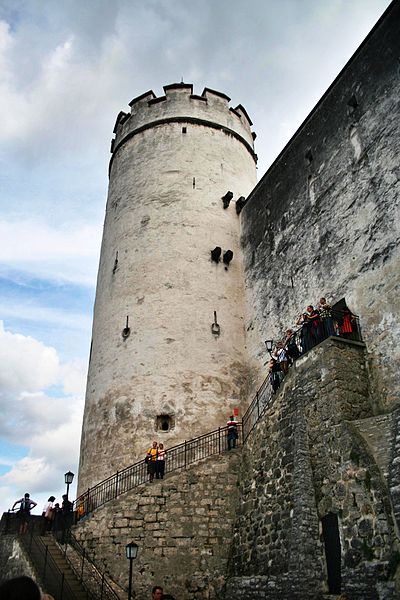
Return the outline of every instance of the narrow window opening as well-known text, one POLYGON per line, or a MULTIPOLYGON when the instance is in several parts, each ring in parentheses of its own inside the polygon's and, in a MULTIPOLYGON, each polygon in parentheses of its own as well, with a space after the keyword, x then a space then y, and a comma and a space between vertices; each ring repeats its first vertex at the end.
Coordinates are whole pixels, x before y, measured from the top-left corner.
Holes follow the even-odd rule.
POLYGON ((309 166, 313 161, 313 156, 311 150, 308 150, 305 155, 306 162, 309 166))
POLYGON ((347 104, 349 108, 349 112, 350 114, 356 110, 359 106, 359 105, 355 96, 353 95, 352 95, 347 104))
POLYGON ((182 134, 186 134, 187 132, 187 127, 182 127, 182 134))
POLYGON ((195 189, 196 185, 196 180, 194 176, 193 179, 193 183, 192 181, 193 189, 195 189))
POLYGON ((161 414, 163 415, 158 415, 156 419, 156 430, 160 431, 167 432, 172 428, 173 428, 174 424, 173 418, 170 415, 166 414, 161 414))
POLYGON ((325 548, 325 553, 328 578, 328 586, 330 594, 340 594, 341 590, 341 547, 339 534, 338 515, 331 513, 329 513, 322 518, 322 532, 325 548))

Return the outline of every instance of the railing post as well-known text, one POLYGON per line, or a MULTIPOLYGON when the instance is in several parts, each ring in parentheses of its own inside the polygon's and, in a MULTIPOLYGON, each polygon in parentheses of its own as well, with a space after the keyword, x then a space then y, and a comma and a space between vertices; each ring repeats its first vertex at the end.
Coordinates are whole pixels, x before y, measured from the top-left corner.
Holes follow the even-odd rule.
POLYGON ((31 551, 33 540, 33 529, 31 529, 29 533, 30 533, 30 537, 29 550, 31 551))
POLYGON ((116 475, 115 492, 115 498, 117 498, 118 494, 118 477, 119 473, 117 469, 116 475))
POLYGON ((244 446, 245 439, 244 436, 244 422, 242 417, 241 426, 241 432, 242 442, 242 446, 244 446))
POLYGON ((185 439, 184 446, 184 466, 186 469, 187 463, 187 443, 185 439))
POLYGON ((83 576, 84 565, 85 555, 85 547, 83 550, 82 556, 81 573, 80 577, 80 581, 82 584, 83 576))
POLYGON ((64 586, 64 572, 62 572, 61 575, 61 583, 60 596, 60 600, 64 599, 63 598, 64 586))
POLYGON ((44 560, 43 575, 42 574, 44 581, 45 579, 46 569, 47 565, 48 547, 48 545, 46 545, 45 548, 45 556, 44 560))
POLYGON ((87 493, 87 500, 86 513, 85 513, 86 515, 89 514, 90 510, 90 504, 89 500, 90 492, 90 488, 88 488, 87 493))
POLYGON ((221 454, 221 429, 219 426, 218 431, 218 453, 221 454))
POLYGON ((260 415, 259 400, 259 394, 257 390, 256 394, 257 404, 257 411, 258 415, 257 419, 259 419, 260 415))
POLYGON ((104 580, 105 576, 103 571, 102 575, 101 590, 100 600, 104 599, 103 598, 104 582, 104 580))

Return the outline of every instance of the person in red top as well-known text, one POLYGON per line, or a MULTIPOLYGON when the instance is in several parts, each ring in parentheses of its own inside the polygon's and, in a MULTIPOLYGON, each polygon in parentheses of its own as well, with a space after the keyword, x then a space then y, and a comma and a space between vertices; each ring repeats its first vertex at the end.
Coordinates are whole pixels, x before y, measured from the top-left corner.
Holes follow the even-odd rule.
POLYGON ((236 441, 238 437, 237 421, 235 420, 233 415, 232 414, 227 422, 227 440, 228 450, 234 449, 236 445, 236 441))

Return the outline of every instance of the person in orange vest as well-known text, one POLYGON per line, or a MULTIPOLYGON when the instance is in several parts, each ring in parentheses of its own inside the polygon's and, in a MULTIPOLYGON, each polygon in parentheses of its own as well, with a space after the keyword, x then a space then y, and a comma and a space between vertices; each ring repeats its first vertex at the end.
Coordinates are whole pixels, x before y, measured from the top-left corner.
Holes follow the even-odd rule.
POLYGON ((147 467, 147 471, 149 475, 149 480, 151 483, 154 479, 154 477, 156 470, 156 464, 158 453, 157 445, 158 447, 158 445, 156 441, 154 441, 151 448, 148 449, 146 457, 147 467))

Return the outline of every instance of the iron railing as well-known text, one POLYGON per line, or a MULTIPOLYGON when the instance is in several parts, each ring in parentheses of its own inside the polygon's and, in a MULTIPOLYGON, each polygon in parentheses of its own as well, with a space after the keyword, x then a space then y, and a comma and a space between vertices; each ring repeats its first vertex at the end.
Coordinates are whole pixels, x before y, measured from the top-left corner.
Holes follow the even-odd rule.
MULTIPOLYGON (((99 507, 126 492, 148 481, 147 464, 142 460, 116 473, 85 492, 74 501, 74 508, 78 519, 83 518, 99 507)), ((165 474, 170 473, 188 466, 207 457, 224 452, 228 449, 227 433, 228 427, 223 427, 175 446, 167 450, 165 456, 165 474)), ((235 445, 241 445, 240 422, 237 427, 239 436, 235 445)))
POLYGON ((63 546, 63 555, 73 571, 77 579, 87 593, 88 598, 95 600, 119 600, 119 597, 113 589, 104 573, 99 570, 85 548, 80 543, 70 529, 66 533, 63 546))
MULTIPOLYGON (((54 530, 50 532, 60 545, 60 550, 83 590, 88 600, 119 600, 119 596, 114 591, 104 573, 99 570, 85 548, 77 540, 69 528, 54 530)), ((68 587, 66 583, 64 574, 64 582, 61 587, 61 569, 55 575, 51 573, 55 562, 51 556, 51 548, 47 545, 48 536, 43 534, 43 517, 36 515, 31 515, 28 524, 28 533, 20 535, 21 543, 25 546, 38 570, 40 577, 44 569, 46 577, 45 584, 52 577, 52 589, 59 593, 50 592, 58 599, 62 590, 62 600, 68 600, 68 587)), ((16 513, 10 510, 3 514, 0 523, 0 535, 18 534, 20 522, 16 513)))
POLYGON ((33 529, 30 535, 20 535, 21 542, 26 549, 37 570, 39 578, 42 582, 45 589, 50 594, 57 600, 76 600, 76 595, 71 588, 65 577, 64 573, 57 565, 42 537, 33 535, 33 529))
MULTIPOLYGON (((345 311, 331 309, 329 317, 322 318, 316 327, 311 324, 303 324, 288 337, 282 341, 282 345, 285 349, 290 365, 292 363, 329 337, 339 337, 355 341, 362 341, 361 329, 358 315, 345 311)), ((274 395, 284 378, 286 374, 282 371, 273 375, 268 375, 257 392, 242 418, 242 438, 244 443, 267 408, 273 401, 274 395)))

